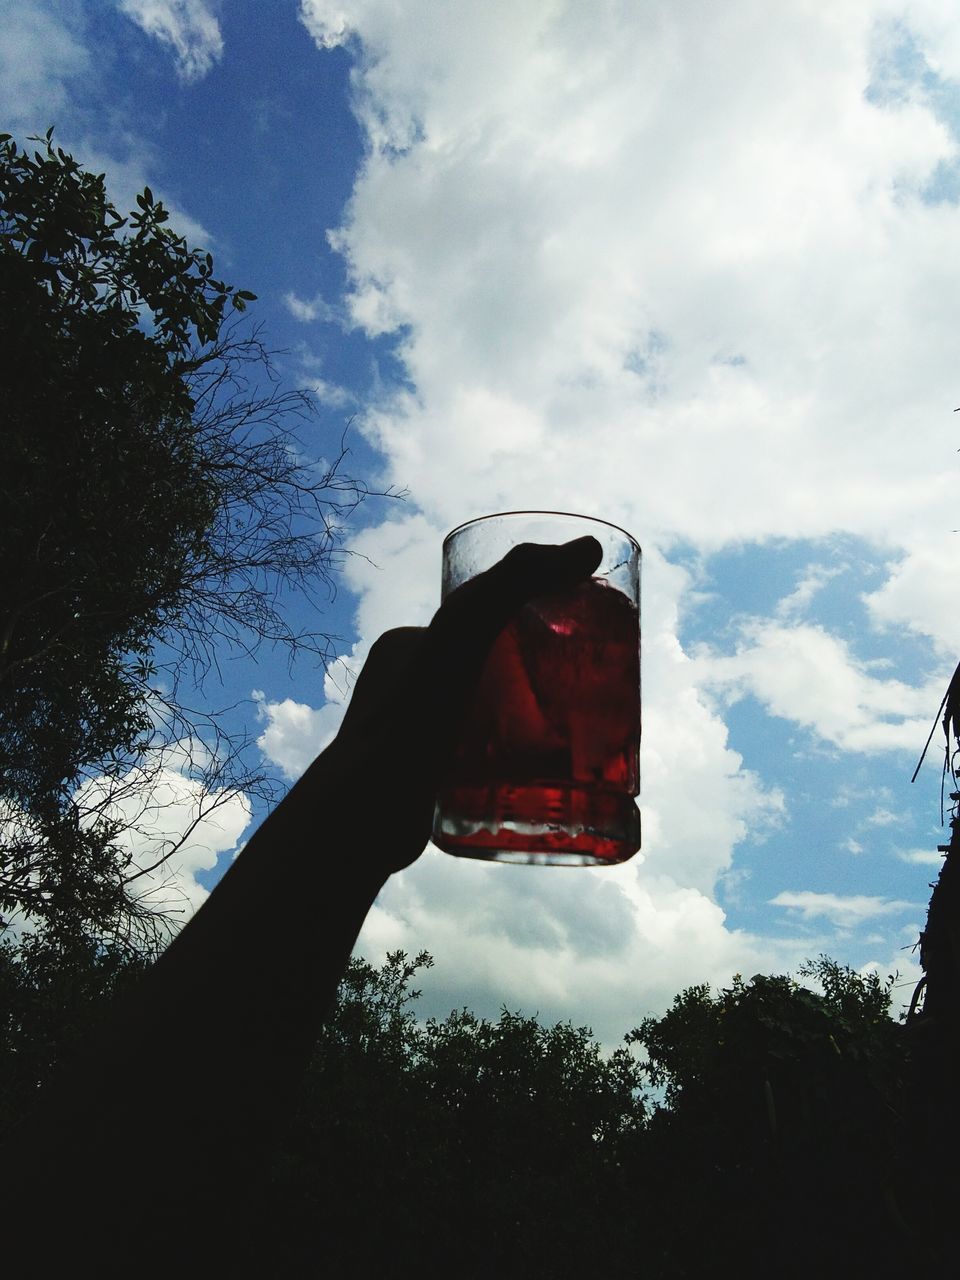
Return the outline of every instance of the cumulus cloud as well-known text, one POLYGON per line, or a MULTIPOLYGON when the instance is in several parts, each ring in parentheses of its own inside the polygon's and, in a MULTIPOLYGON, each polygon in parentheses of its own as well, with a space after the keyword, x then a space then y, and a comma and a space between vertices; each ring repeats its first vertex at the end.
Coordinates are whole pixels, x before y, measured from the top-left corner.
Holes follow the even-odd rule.
MULTIPOLYGON (((950 451, 951 321, 939 302, 953 234, 950 210, 925 200, 926 184, 939 165, 955 162, 956 141, 922 95, 880 103, 868 91, 891 39, 889 5, 791 6, 790 39, 783 39, 785 13, 747 0, 723 9, 616 5, 588 22, 569 4, 517 14, 503 5, 451 10, 424 41, 391 6, 372 0, 337 7, 315 0, 301 6, 306 27, 326 46, 353 31, 362 45, 358 105, 372 148, 335 241, 351 269, 353 318, 372 335, 395 331, 410 384, 386 390, 362 425, 386 456, 389 481, 408 486, 435 532, 485 510, 527 505, 603 511, 655 547, 679 536, 707 550, 734 539, 807 536, 847 529, 884 542, 947 497, 950 483, 929 461, 950 451)), ((882 750, 916 742, 929 696, 877 676, 823 629, 782 626, 757 633, 739 661, 770 707, 848 750, 882 750)), ((783 625, 797 618, 835 571, 815 564, 779 609, 783 625)), ((932 31, 929 5, 915 30, 922 41, 932 31)))
MULTIPOLYGON (((814 561, 772 618, 745 623, 733 654, 681 644, 682 617, 699 584, 669 558, 678 541, 703 554, 734 544, 852 532, 884 547, 891 576, 866 602, 878 625, 910 626, 950 648, 949 552, 936 533, 952 526, 955 386, 956 208, 930 197, 937 176, 957 165, 957 141, 921 82, 891 83, 904 31, 912 36, 934 78, 957 74, 955 15, 934 0, 842 0, 818 8, 805 0, 585 5, 456 4, 440 6, 428 33, 392 0, 301 0, 301 18, 320 46, 355 49, 354 100, 369 146, 342 223, 332 236, 350 275, 345 319, 372 336, 392 336, 403 377, 378 387, 360 425, 384 456, 385 482, 412 490, 410 506, 354 536, 345 582, 356 594, 358 643, 325 680, 323 704, 261 698, 260 749, 292 780, 335 733, 355 674, 373 638, 392 625, 427 623, 437 603, 442 533, 484 511, 529 506, 591 511, 632 529, 644 544, 643 852, 625 867, 590 873, 482 866, 431 853, 389 885, 363 930, 362 949, 427 945, 490 1012, 504 1001, 601 1024, 605 1036, 623 1031, 623 1009, 662 1007, 684 983, 792 966, 811 945, 759 938, 732 928, 714 898, 747 841, 761 842, 789 819, 789 799, 744 766, 723 722, 729 700, 748 695, 847 754, 914 748, 939 697, 891 677, 823 627, 804 621, 832 571, 814 561)), ((123 11, 171 51, 184 78, 205 74, 223 50, 215 6, 196 0, 123 0, 123 11)), ((51 24, 57 8, 36 5, 23 87, 36 98, 90 65, 75 25, 51 24)), ((848 928, 907 907, 893 897, 783 894, 773 901, 799 920, 848 928)), ((164 819, 204 800, 175 770, 155 811, 143 816, 144 856, 172 837, 164 819)), ((199 902, 197 875, 240 825, 240 807, 228 828, 206 833, 184 864, 181 893, 199 902)), ((336 318, 323 299, 288 294, 287 310, 305 321, 336 318)), ((341 390, 320 379, 317 393, 335 405, 341 390)), ((129 199, 145 181, 132 165, 129 199)), ((120 166, 94 162, 123 180, 120 166)))
POLYGON ((957 561, 957 541, 952 528, 945 528, 934 538, 920 538, 891 565, 887 579, 879 589, 865 595, 864 601, 877 625, 887 628, 905 628, 931 638, 940 651, 954 659, 960 647, 960 630, 957 625, 955 596, 952 591, 957 561))
POLYGON ((176 768, 176 752, 171 752, 162 764, 149 759, 117 780, 91 779, 77 793, 77 801, 90 822, 97 817, 123 824, 116 842, 131 858, 128 874, 132 891, 142 903, 183 923, 205 902, 209 892, 198 879, 200 873, 214 869, 220 855, 235 848, 250 821, 252 810, 248 796, 235 789, 210 789, 202 780, 176 768))
POLYGON ((808 891, 783 891, 770 900, 771 905, 783 907, 798 913, 805 920, 824 918, 840 928, 853 928, 868 920, 915 910, 918 904, 868 895, 845 895, 808 891))
POLYGON ((322 295, 316 295, 311 299, 302 299, 294 291, 288 291, 284 296, 283 300, 287 309, 295 318, 304 322, 311 322, 316 320, 333 321, 339 321, 340 315, 337 310, 323 299, 322 295))
POLYGON ((934 866, 938 867, 942 865, 944 854, 934 849, 920 848, 897 851, 897 857, 902 861, 911 865, 926 866, 934 866))
POLYGON ((864 821, 867 825, 878 826, 888 826, 894 824, 902 820, 902 816, 886 808, 881 807, 873 811, 864 821))
MULTIPOLYGON (((755 619, 744 624, 736 653, 722 657, 703 649, 698 657, 704 683, 732 701, 751 693, 774 714, 807 727, 823 739, 842 750, 870 753, 895 749, 914 751, 928 729, 928 711, 938 686, 915 687, 875 673, 876 664, 857 660, 847 643, 812 623, 786 627, 775 621, 755 619)), ((894 819, 886 809, 870 820, 878 823, 894 819)))
POLYGON ((149 35, 170 48, 174 53, 179 74, 186 80, 195 79, 207 73, 223 53, 223 42, 218 20, 211 5, 204 0, 119 0, 119 8, 149 35))
POLYGON ((330 727, 336 716, 337 703, 327 703, 319 710, 289 698, 276 702, 267 701, 261 693, 258 698, 261 718, 266 721, 266 727, 257 739, 257 745, 268 760, 277 765, 288 779, 295 780, 303 773, 320 750, 327 745, 335 730, 330 727))
POLYGON ((862 974, 874 973, 884 980, 889 976, 894 978, 892 990, 892 1012, 894 1016, 903 1015, 909 1007, 916 987, 923 975, 919 962, 919 937, 922 915, 897 928, 891 935, 884 931, 884 937, 871 940, 872 957, 857 967, 862 974))
POLYGON ((546 507, 602 497, 639 533, 679 530, 704 542, 854 528, 882 538, 922 502, 946 499, 946 481, 932 489, 917 439, 942 456, 951 424, 946 418, 949 317, 936 303, 953 236, 950 211, 925 203, 921 192, 938 164, 952 162, 957 148, 947 128, 922 103, 880 106, 867 99, 872 7, 845 3, 821 14, 794 4, 786 40, 784 10, 747 2, 725 8, 614 5, 587 20, 577 6, 450 8, 426 39, 391 6, 371 0, 350 6, 304 5, 305 19, 327 40, 346 14, 368 53, 358 74, 361 113, 373 148, 336 241, 352 272, 354 319, 373 335, 405 326, 400 349, 416 393, 399 391, 367 419, 368 431, 388 452, 395 481, 410 483, 445 523, 462 515, 446 477, 467 469, 477 505, 494 510, 508 490, 530 503, 516 477, 536 467, 536 494, 546 507), (891 298, 911 304, 911 323, 892 323, 891 298), (939 283, 917 307, 923 278, 939 283))
MULTIPOLYGON (((455 4, 440 6, 428 33, 392 0, 301 0, 301 19, 321 47, 355 50, 354 101, 369 147, 342 223, 331 237, 350 274, 346 308, 290 292, 286 308, 304 322, 339 320, 394 339, 403 379, 379 386, 360 426, 384 456, 385 482, 412 490, 412 505, 354 536, 345 580, 357 595, 358 645, 327 675, 322 706, 261 697, 260 750, 293 780, 336 732, 354 676, 373 638, 391 625, 427 623, 437 603, 441 535, 464 518, 507 507, 559 507, 608 516, 644 542, 643 852, 625 867, 597 872, 484 867, 431 852, 388 886, 364 928, 361 949, 430 946, 451 978, 434 1011, 470 992, 494 1014, 502 1001, 595 1023, 606 1039, 624 1030, 624 1010, 662 1007, 684 983, 794 967, 813 943, 768 940, 731 928, 714 895, 735 881, 737 852, 789 821, 789 799, 744 767, 723 723, 728 701, 749 694, 842 751, 873 754, 922 742, 936 697, 892 678, 806 617, 834 570, 813 561, 772 618, 747 623, 734 653, 684 649, 680 621, 699 584, 668 557, 679 541, 703 554, 733 544, 854 532, 889 553, 889 580, 866 600, 877 626, 906 626, 952 649, 952 473, 956 373, 953 306, 960 278, 954 207, 930 197, 938 176, 957 168, 957 145, 929 86, 901 68, 901 41, 912 37, 933 80, 960 72, 955 13, 938 0, 842 0, 819 8, 803 0, 585 5, 455 4)), ((66 102, 72 78, 90 72, 79 6, 18 4, 0 36, 0 91, 15 112, 66 102)), ((121 0, 123 12, 172 52, 184 79, 204 75, 223 52, 215 5, 198 0, 121 0)), ((173 875, 173 890, 192 907, 204 897, 197 876, 239 839, 246 810, 240 797, 202 815, 173 875)), ((211 797, 175 769, 159 777, 157 803, 138 817, 143 867, 211 797)), ((894 897, 783 894, 773 901, 798 919, 848 928, 906 907, 894 897)), ((146 180, 146 166, 89 152, 80 158, 109 172, 116 202, 125 208, 146 180)), ((176 227, 197 244, 212 238, 174 206, 176 227)), ((342 389, 319 379, 316 394, 336 406, 342 389)))
MULTIPOLYGON (((502 6, 441 21, 426 42, 377 2, 334 6, 305 3, 304 20, 323 45, 339 43, 351 27, 364 43, 362 114, 374 149, 337 240, 353 270, 353 318, 373 335, 406 325, 400 348, 416 391, 399 391, 366 419, 398 483, 415 482, 415 497, 439 529, 467 515, 504 505, 570 505, 608 511, 630 528, 679 531, 708 545, 717 538, 855 526, 885 533, 924 486, 905 475, 902 419, 848 414, 863 347, 902 342, 842 299, 866 299, 879 272, 895 297, 901 289, 898 261, 918 251, 921 227, 942 236, 947 225, 917 194, 934 167, 954 154, 954 142, 921 102, 884 111, 866 101, 871 16, 844 6, 828 22, 803 14, 798 48, 754 5, 734 7, 733 24, 749 31, 719 72, 707 13, 685 22, 660 6, 616 11, 617 41, 601 21, 582 26, 568 6, 511 20, 507 42, 502 6), (709 155, 695 141, 694 122, 709 115, 713 129, 709 155), (469 477, 472 509, 465 511, 452 475, 469 477), (815 105, 802 68, 819 68, 815 105)), ((760 637, 751 655, 753 685, 765 678, 769 705, 853 751, 913 744, 918 738, 922 699, 896 682, 877 680, 825 633, 781 631, 760 637), (802 649, 811 637, 831 651, 825 673, 802 649), (784 672, 772 669, 789 647, 784 672)), ((680 696, 663 714, 648 706, 647 778, 657 766, 658 726, 682 721, 686 709, 680 696)), ((782 607, 784 617, 799 613, 826 578, 814 571, 782 607)), ((379 612, 381 585, 367 582, 360 615, 379 612)), ((656 830, 660 815, 648 792, 643 798, 648 830, 656 830)), ((730 43, 728 8, 721 39, 730 43)))
MULTIPOLYGON (((851 533, 883 547, 893 568, 952 517, 954 479, 941 464, 954 455, 954 300, 960 281, 953 206, 930 196, 937 178, 957 166, 957 140, 933 102, 929 79, 890 87, 904 38, 914 39, 935 79, 955 66, 941 3, 845 0, 827 7, 742 0, 723 6, 654 4, 446 5, 426 33, 390 0, 302 0, 301 18, 320 46, 355 49, 354 101, 369 147, 342 224, 330 239, 347 263, 351 320, 371 337, 393 335, 404 378, 379 388, 360 425, 385 458, 385 481, 409 489, 418 510, 362 531, 346 575, 358 598, 357 630, 368 641, 389 625, 426 622, 436 604, 442 532, 485 511, 530 507, 598 513, 633 531, 644 545, 643 854, 606 880, 609 960, 600 972, 564 922, 597 873, 532 873, 426 859, 389 885, 363 936, 384 947, 419 938, 488 991, 527 988, 549 1002, 559 992, 624 991, 622 973, 648 988, 683 984, 691 952, 753 971, 742 955, 757 943, 729 930, 712 896, 746 840, 761 840, 789 817, 789 799, 765 786, 731 747, 723 717, 730 700, 747 695, 846 754, 912 750, 927 732, 933 684, 915 688, 807 617, 834 570, 814 561, 774 616, 745 622, 733 653, 683 648, 680 621, 699 584, 668 559, 678 541, 704 555, 725 546, 851 533), (526 906, 480 919, 478 900, 508 884, 526 906)), ((868 603, 877 622, 909 616, 925 635, 948 623, 928 591, 897 607, 893 582, 868 603)), ((896 898, 833 899, 834 920, 858 917, 850 903, 894 903, 896 898)))
POLYGON ((888 12, 887 20, 879 26, 877 34, 880 40, 885 40, 894 53, 898 44, 902 42, 905 32, 914 39, 923 62, 935 75, 955 80, 960 78, 960 31, 955 20, 956 14, 945 0, 911 0, 908 5, 893 3, 885 6, 888 12))
POLYGON ((345 712, 351 690, 358 674, 367 645, 356 645, 352 654, 343 656, 329 666, 323 681, 324 701, 321 707, 315 708, 290 698, 272 702, 258 689, 252 694, 258 706, 258 716, 265 726, 257 739, 257 745, 269 762, 279 767, 284 776, 292 781, 300 777, 313 760, 333 740, 345 712))
POLYGON ((568 871, 478 864, 431 851, 402 876, 392 878, 364 926, 358 946, 366 955, 382 955, 386 949, 428 947, 443 963, 431 976, 423 1011, 440 1015, 465 1002, 486 1016, 495 1016, 502 1005, 538 1012, 543 1021, 569 1019, 591 1025, 599 1037, 611 1046, 650 1009, 665 1009, 679 988, 701 981, 728 982, 733 973, 793 969, 807 953, 790 942, 778 944, 727 928, 720 908, 708 896, 665 877, 638 874, 632 863, 617 869, 568 871))
POLYGON ((315 379, 311 385, 311 389, 320 403, 333 408, 341 408, 355 402, 356 397, 344 387, 322 379, 315 379))
POLYGON ((348 11, 338 5, 327 0, 301 0, 300 18, 320 47, 330 49, 343 45, 352 33, 348 11))
POLYGON ((776 614, 779 619, 790 620, 805 615, 817 594, 831 581, 845 571, 843 567, 810 564, 800 577, 793 591, 779 601, 776 607, 776 614))

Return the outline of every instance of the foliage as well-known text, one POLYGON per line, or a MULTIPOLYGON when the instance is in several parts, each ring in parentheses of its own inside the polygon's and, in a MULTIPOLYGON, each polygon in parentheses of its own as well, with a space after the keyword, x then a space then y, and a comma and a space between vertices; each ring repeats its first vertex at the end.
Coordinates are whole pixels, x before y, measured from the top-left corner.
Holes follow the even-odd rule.
POLYGON ((122 854, 122 824, 98 785, 96 806, 85 804, 92 778, 129 788, 132 764, 155 776, 171 751, 191 754, 188 771, 208 790, 255 788, 265 781, 243 769, 241 743, 223 740, 222 721, 191 711, 181 690, 201 680, 221 642, 249 651, 264 641, 327 656, 330 637, 288 623, 282 594, 292 588, 315 605, 329 591, 340 550, 342 522, 366 491, 341 473, 343 444, 333 464, 309 461, 295 428, 307 421, 314 403, 306 393, 280 391, 257 331, 242 333, 230 318, 255 298, 214 278, 212 258, 170 230, 168 212, 146 187, 129 217, 122 217, 107 198, 103 175, 92 175, 53 143, 52 129, 32 155, 0 136, 0 385, 4 414, 0 499, 4 514, 0 574, 6 587, 0 609, 0 918, 25 911, 39 928, 111 934, 147 926, 152 913, 137 908, 136 872, 122 854))
POLYGON ((141 953, 122 946, 98 944, 89 939, 73 939, 68 945, 28 935, 17 947, 7 940, 0 940, 0 1131, 9 1132, 32 1103, 38 1089, 82 1040, 88 1036, 112 1002, 133 986, 149 963, 141 953))
POLYGON ((460 1275, 481 1275, 496 1267, 508 1274, 544 1274, 543 1257, 564 1257, 563 1266, 589 1266, 596 1253, 595 1227, 608 1215, 603 1199, 618 1137, 644 1123, 639 1071, 626 1049, 606 1058, 586 1027, 542 1027, 536 1019, 504 1010, 495 1023, 464 1010, 420 1024, 408 1006, 415 994, 408 986, 416 971, 433 963, 424 952, 413 961, 396 951, 379 971, 360 960, 352 961, 316 1053, 297 1118, 288 1135, 274 1175, 272 1238, 289 1251, 284 1263, 290 1274, 336 1260, 353 1274, 396 1273, 397 1259, 414 1259, 429 1275, 455 1257, 460 1275))
MULTIPOLYGON (((785 977, 756 976, 713 994, 705 985, 682 992, 663 1016, 646 1018, 619 1049, 606 1054, 584 1027, 541 1025, 536 1018, 505 1010, 494 1022, 462 1008, 443 1019, 417 1020, 412 983, 432 958, 394 952, 380 968, 352 960, 320 1038, 291 1122, 257 1193, 268 1274, 438 1274, 455 1264, 458 1275, 603 1276, 900 1276, 913 1267, 948 1274, 952 1198, 918 1128, 917 1092, 908 1039, 889 1015, 889 985, 821 958, 805 968, 816 991, 785 977)), ((0 1078, 11 1113, 75 1042, 77 1030, 136 978, 143 963, 116 948, 77 950, 64 968, 59 953, 34 940, 24 953, 0 950, 0 1078)))
POLYGON ((781 1275, 893 1274, 913 1259, 934 1260, 920 1225, 926 1221, 922 1178, 918 1178, 919 1135, 910 1087, 910 1059, 903 1028, 889 1017, 891 984, 820 957, 800 970, 821 989, 812 990, 787 977, 756 975, 748 984, 739 978, 714 996, 705 985, 684 990, 662 1018, 648 1017, 626 1039, 646 1051, 648 1078, 664 1095, 643 1138, 643 1160, 659 1172, 651 1197, 651 1212, 667 1221, 680 1187, 687 1202, 697 1205, 699 1233, 664 1241, 664 1258, 682 1274, 701 1274, 715 1256, 737 1257, 740 1274, 767 1274, 775 1258, 781 1275))
POLYGON ((537 1019, 504 1010, 495 1023, 464 1010, 420 1024, 410 1008, 412 978, 432 960, 394 953, 380 970, 352 961, 320 1044, 297 1117, 273 1175, 270 1240, 281 1241, 288 1272, 307 1272, 320 1257, 356 1274, 394 1273, 401 1258, 432 1275, 456 1257, 458 1274, 657 1276, 900 1274, 911 1258, 937 1264, 927 1203, 931 1182, 918 1167, 907 1048, 902 1028, 889 1017, 890 984, 820 957, 801 971, 816 991, 787 977, 757 975, 714 994, 705 985, 682 992, 664 1016, 646 1018, 615 1052, 605 1055, 586 1028, 541 1026, 537 1019))
POLYGON ((713 996, 706 985, 689 988, 676 997, 670 1010, 661 1018, 647 1017, 626 1039, 643 1046, 648 1058, 646 1070, 653 1085, 664 1090, 666 1110, 675 1111, 719 1090, 752 1088, 749 1071, 762 1071, 765 1079, 795 1072, 801 1063, 803 1076, 811 1078, 811 1063, 817 1061, 828 1071, 836 1062, 878 1064, 897 1038, 897 1027, 890 1017, 891 979, 884 984, 876 974, 860 975, 824 956, 801 967, 800 976, 814 979, 821 988, 820 994, 788 977, 756 975, 747 985, 738 974, 731 987, 713 996))

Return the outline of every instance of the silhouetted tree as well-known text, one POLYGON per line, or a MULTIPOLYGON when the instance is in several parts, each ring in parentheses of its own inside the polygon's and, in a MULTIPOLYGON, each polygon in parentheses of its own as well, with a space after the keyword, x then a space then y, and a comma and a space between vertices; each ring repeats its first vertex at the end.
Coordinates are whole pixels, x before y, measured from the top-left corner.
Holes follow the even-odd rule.
POLYGON ((37 1092, 85 1037, 89 1037, 114 1000, 136 984, 149 962, 137 950, 117 943, 105 944, 80 936, 55 940, 30 933, 14 944, 0 939, 0 1132, 9 1133, 17 1121, 35 1105, 37 1092))
POLYGON ((586 1028, 541 1026, 537 1019, 505 1011, 495 1023, 464 1010, 420 1024, 412 1013, 410 981, 431 958, 394 953, 380 970, 354 960, 317 1049, 296 1120, 286 1134, 264 1198, 272 1262, 288 1274, 309 1274, 323 1266, 353 1274, 438 1274, 455 1263, 459 1275, 668 1277, 718 1274, 806 1276, 901 1275, 909 1262, 942 1268, 950 1254, 930 1215, 931 1171, 919 1167, 907 1037, 890 1015, 890 984, 822 958, 804 967, 816 990, 784 976, 758 976, 715 993, 702 985, 681 993, 665 1015, 646 1018, 612 1054, 605 1054, 586 1028))
POLYGON ((454 1265, 460 1275, 545 1275, 590 1274, 616 1242, 603 1236, 612 1223, 608 1200, 615 1185, 618 1142, 643 1124, 642 1075, 626 1047, 606 1056, 588 1028, 561 1024, 546 1028, 535 1018, 505 1011, 493 1022, 464 1009, 420 1024, 407 1004, 419 994, 408 985, 418 969, 433 964, 426 952, 411 960, 397 951, 377 970, 362 960, 352 960, 316 1050, 296 1119, 284 1141, 271 1188, 269 1233, 282 1274, 312 1274, 321 1264, 345 1274, 406 1274, 409 1267, 429 1276, 454 1265))
POLYGON ((664 1274, 707 1275, 723 1258, 742 1275, 827 1276, 898 1275, 911 1265, 945 1266, 946 1240, 932 1230, 929 1199, 936 1181, 922 1164, 923 1143, 913 1085, 908 1037, 889 1013, 892 980, 858 974, 822 956, 800 970, 820 988, 814 991, 787 977, 759 975, 713 994, 703 985, 681 993, 663 1018, 648 1017, 626 1039, 646 1051, 650 1082, 664 1093, 639 1146, 623 1165, 639 1196, 642 1183, 653 1221, 670 1225, 658 1231, 664 1274), (686 1215, 697 1224, 694 1232, 681 1230, 686 1215))
POLYGON ((364 485, 343 475, 344 443, 327 463, 310 459, 297 431, 315 410, 309 394, 279 388, 257 331, 241 331, 231 318, 255 298, 214 278, 212 258, 170 230, 167 209, 145 188, 133 213, 123 218, 107 198, 103 175, 90 174, 54 143, 51 129, 32 154, 0 135, 0 403, 2 412, 0 597, 0 922, 20 911, 52 936, 81 932, 148 939, 154 914, 139 901, 138 870, 124 851, 116 789, 147 791, 171 751, 214 803, 266 781, 245 769, 237 740, 224 740, 221 719, 190 710, 186 691, 203 677, 220 642, 248 651, 264 641, 327 656, 331 637, 291 625, 281 597, 289 588, 316 605, 329 590, 341 550, 342 522, 365 494, 364 485))
MULTIPOLYGON (((952 1246, 949 1186, 940 1167, 925 1164, 924 1099, 913 1094, 910 1039, 889 1014, 890 985, 822 958, 805 968, 817 991, 784 976, 758 976, 713 993, 704 985, 683 991, 663 1016, 646 1018, 613 1053, 604 1052, 588 1029, 509 1012, 492 1022, 462 1008, 443 1019, 417 1020, 411 983, 432 959, 395 952, 378 968, 353 959, 318 1042, 294 1115, 244 1207, 244 1248, 273 1274, 435 1274, 455 1263, 458 1274, 653 1276, 900 1276, 909 1267, 947 1274, 952 1246)), ((36 939, 18 954, 0 950, 0 1089, 12 1117, 82 1033, 137 976, 141 961, 116 949, 75 949, 69 960, 36 939)), ((204 1209, 230 1225, 234 1211, 211 1186, 204 1209)))

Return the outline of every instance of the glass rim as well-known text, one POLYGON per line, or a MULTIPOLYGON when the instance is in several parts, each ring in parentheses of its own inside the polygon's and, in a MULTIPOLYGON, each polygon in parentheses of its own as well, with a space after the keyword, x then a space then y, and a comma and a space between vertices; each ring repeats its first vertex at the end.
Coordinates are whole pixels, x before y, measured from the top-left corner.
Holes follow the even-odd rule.
POLYGON ((642 555, 642 549, 636 538, 622 527, 601 518, 573 512, 537 509, 518 509, 487 514, 463 522, 448 532, 443 539, 442 548, 444 549, 452 538, 469 527, 492 520, 512 516, 560 516, 602 525, 619 533, 642 555))

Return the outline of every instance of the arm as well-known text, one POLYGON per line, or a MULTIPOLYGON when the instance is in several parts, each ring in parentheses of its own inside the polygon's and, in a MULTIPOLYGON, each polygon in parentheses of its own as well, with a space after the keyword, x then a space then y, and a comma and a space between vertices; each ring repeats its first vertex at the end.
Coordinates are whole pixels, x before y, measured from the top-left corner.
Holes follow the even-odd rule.
POLYGON ((559 547, 524 546, 450 596, 428 628, 390 631, 372 649, 338 736, 262 825, 204 905, 70 1073, 53 1091, 31 1139, 33 1166, 46 1183, 53 1174, 82 1223, 90 1216, 77 1194, 85 1181, 107 1179, 120 1218, 155 1222, 162 1209, 203 1202, 216 1187, 232 1203, 263 1165, 271 1134, 290 1103, 367 911, 389 874, 413 862, 427 843, 438 782, 491 643, 524 601, 585 578, 598 563, 599 546, 590 537, 559 547), (161 1145, 141 1156, 142 1169, 129 1186, 117 1175, 119 1151, 135 1152, 144 1126, 161 1136, 161 1145))
POLYGON ((596 542, 588 537, 562 547, 525 546, 451 596, 427 629, 403 628, 386 633, 373 647, 336 740, 311 766, 258 831, 200 911, 156 965, 147 982, 149 996, 178 1020, 193 1018, 194 1045, 222 1057, 223 1038, 243 1037, 249 1052, 251 1028, 242 1011, 254 1007, 263 1019, 262 1051, 267 1058, 305 1059, 368 911, 388 876, 415 861, 428 841, 438 784, 491 644, 524 600, 585 577, 598 561, 596 542), (268 949, 255 944, 264 914, 279 922, 282 937, 268 949))

